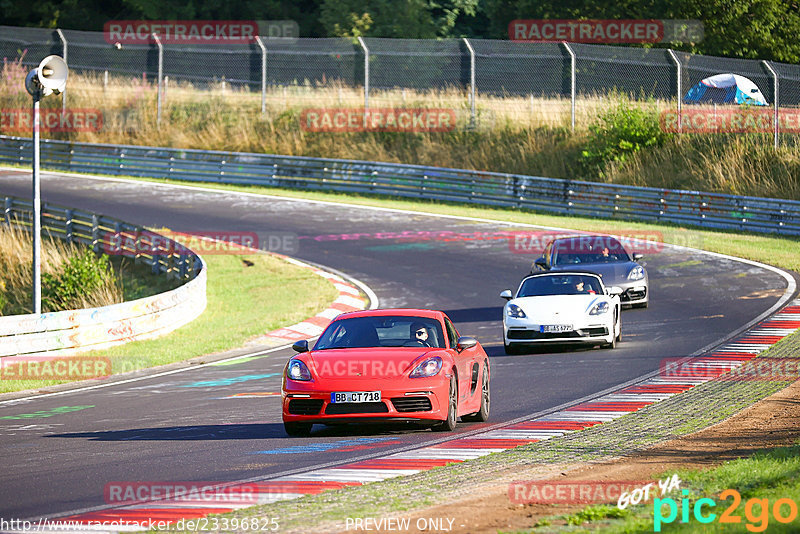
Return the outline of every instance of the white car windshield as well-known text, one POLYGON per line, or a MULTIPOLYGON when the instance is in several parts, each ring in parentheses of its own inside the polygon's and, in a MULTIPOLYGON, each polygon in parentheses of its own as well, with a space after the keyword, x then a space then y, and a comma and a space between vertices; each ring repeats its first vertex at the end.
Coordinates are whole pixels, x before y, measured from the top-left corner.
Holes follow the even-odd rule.
POLYGON ((444 348, 445 344, 441 326, 438 320, 424 317, 406 316, 370 316, 347 318, 334 321, 326 329, 314 347, 314 350, 341 348, 400 347, 433 347, 444 348))
POLYGON ((539 276, 526 279, 522 284, 516 298, 535 296, 568 295, 580 295, 603 294, 602 286, 596 277, 584 275, 560 275, 556 276, 539 276))

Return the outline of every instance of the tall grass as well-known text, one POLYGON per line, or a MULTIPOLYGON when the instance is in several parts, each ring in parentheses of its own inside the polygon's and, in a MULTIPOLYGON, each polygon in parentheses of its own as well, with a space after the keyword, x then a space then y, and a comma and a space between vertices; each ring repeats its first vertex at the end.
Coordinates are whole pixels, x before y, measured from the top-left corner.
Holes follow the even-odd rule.
MULTIPOLYGON (((43 239, 41 253, 42 291, 42 311, 46 312, 104 306, 124 301, 122 287, 112 269, 103 267, 109 263, 93 259, 93 254, 90 250, 55 239, 43 239)), ((19 228, 0 225, 0 315, 11 315, 32 313, 32 241, 30 233, 19 228)))
MULTIPOLYGON (((782 134, 784 147, 775 152, 769 134, 714 134, 673 136, 661 145, 649 146, 622 161, 609 161, 599 170, 585 165, 580 156, 591 144, 590 128, 621 100, 654 116, 675 106, 675 101, 654 100, 615 93, 580 96, 577 101, 575 133, 570 130, 570 100, 539 96, 477 95, 477 121, 471 122, 468 96, 460 89, 417 91, 401 89, 372 90, 369 107, 446 108, 456 111, 457 129, 444 133, 409 133, 375 132, 326 133, 304 131, 299 121, 303 108, 361 108, 364 103, 363 90, 344 86, 335 81, 319 87, 308 83, 290 87, 272 87, 267 92, 265 113, 261 113, 261 91, 220 81, 200 86, 172 80, 167 84, 160 126, 157 122, 157 90, 153 79, 113 76, 90 73, 70 76, 67 93, 69 108, 100 108, 105 121, 102 131, 44 133, 45 137, 78 141, 222 150, 396 162, 683 189, 800 199, 800 146, 791 134, 782 134)), ((0 108, 25 108, 30 100, 21 85, 19 62, 5 62, 0 85, 0 108)), ((60 108, 60 98, 44 98, 42 107, 60 108)))

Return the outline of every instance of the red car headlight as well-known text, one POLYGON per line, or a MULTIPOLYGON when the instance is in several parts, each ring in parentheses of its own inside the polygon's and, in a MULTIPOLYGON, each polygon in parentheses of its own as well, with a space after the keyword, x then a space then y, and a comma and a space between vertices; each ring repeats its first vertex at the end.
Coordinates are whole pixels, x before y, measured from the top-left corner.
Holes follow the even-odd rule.
POLYGON ((425 359, 418 364, 412 371, 409 376, 411 378, 419 378, 435 376, 441 370, 443 362, 440 356, 434 356, 425 359))
POLYGON ((311 372, 303 361, 297 359, 293 359, 288 363, 286 374, 289 379, 297 381, 308 381, 312 380, 311 372))

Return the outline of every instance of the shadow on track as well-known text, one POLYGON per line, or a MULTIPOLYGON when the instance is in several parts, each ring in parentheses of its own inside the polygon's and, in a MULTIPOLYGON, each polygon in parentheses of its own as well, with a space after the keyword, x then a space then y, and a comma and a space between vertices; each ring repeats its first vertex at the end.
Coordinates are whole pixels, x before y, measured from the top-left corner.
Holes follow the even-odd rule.
POLYGON ((55 434, 44 436, 48 438, 80 438, 92 441, 179 441, 210 440, 283 439, 287 437, 282 423, 253 423, 250 424, 210 425, 160 427, 158 428, 142 428, 122 430, 55 434))

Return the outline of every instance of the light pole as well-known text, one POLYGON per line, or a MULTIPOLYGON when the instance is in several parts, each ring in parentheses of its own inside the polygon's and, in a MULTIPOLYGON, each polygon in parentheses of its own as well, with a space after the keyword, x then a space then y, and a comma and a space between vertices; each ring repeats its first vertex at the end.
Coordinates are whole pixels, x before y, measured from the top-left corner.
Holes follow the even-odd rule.
POLYGON ((26 77, 25 84, 26 89, 33 98, 33 146, 32 169, 33 195, 33 219, 32 223, 33 241, 33 312, 41 315, 41 268, 40 263, 41 241, 41 210, 39 168, 40 151, 39 147, 40 127, 39 104, 41 98, 50 94, 59 94, 65 90, 68 73, 68 66, 60 56, 52 55, 42 60, 38 67, 29 72, 26 77))

